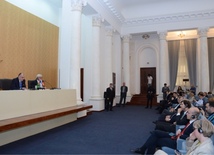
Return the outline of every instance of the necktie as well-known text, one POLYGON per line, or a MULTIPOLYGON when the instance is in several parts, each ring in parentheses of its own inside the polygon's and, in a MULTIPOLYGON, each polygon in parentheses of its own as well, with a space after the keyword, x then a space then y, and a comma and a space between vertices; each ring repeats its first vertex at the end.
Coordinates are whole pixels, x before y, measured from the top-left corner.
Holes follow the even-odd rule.
POLYGON ((213 114, 209 116, 208 119, 208 120, 212 122, 214 118, 214 114, 213 114))
POLYGON ((20 80, 19 85, 20 89, 22 89, 22 82, 20 80))
POLYGON ((185 111, 180 119, 184 119, 183 118, 186 114, 186 113, 185 111))
POLYGON ((171 119, 177 114, 175 113, 172 115, 171 115, 170 119, 171 119))
POLYGON ((182 136, 189 125, 191 123, 186 124, 186 125, 183 129, 178 135, 174 136, 173 136, 170 138, 176 140, 181 136, 182 136))

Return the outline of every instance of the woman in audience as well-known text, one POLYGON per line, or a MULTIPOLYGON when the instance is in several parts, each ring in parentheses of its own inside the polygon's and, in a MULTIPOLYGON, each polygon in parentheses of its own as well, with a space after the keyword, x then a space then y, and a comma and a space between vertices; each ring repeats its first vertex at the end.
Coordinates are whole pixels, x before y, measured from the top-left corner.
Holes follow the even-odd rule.
POLYGON ((177 92, 181 97, 183 92, 184 92, 181 86, 178 86, 177 91, 177 92))
POLYGON ((194 102, 195 96, 193 92, 189 92, 188 99, 192 105, 193 100, 194 102))
POLYGON ((213 135, 214 131, 214 127, 212 123, 206 119, 202 119, 200 120, 196 120, 198 121, 194 122, 193 126, 195 129, 192 133, 189 138, 189 141, 186 143, 188 144, 190 140, 190 144, 192 142, 194 142, 189 150, 188 149, 187 155, 207 154, 214 154, 214 149, 212 140, 209 138, 213 135))
MULTIPOLYGON (((194 127, 194 131, 190 134, 190 136, 187 141, 187 151, 186 155, 212 155, 214 154, 214 150, 213 143, 210 137, 213 135, 214 131, 214 127, 212 123, 206 119, 202 119, 194 122, 193 127, 194 127)), ((161 150, 157 150, 159 151, 156 151, 155 155, 166 155, 168 154, 161 150)), ((177 151, 175 151, 176 155, 180 155, 181 154, 177 151)))

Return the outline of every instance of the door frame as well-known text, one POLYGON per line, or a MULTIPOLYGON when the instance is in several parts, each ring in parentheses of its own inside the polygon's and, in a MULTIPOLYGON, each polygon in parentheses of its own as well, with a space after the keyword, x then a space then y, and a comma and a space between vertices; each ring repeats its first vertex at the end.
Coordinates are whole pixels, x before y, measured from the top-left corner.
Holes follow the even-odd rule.
POLYGON ((147 87, 148 89, 147 82, 147 75, 150 74, 151 74, 153 78, 152 83, 153 89, 154 87, 156 91, 156 67, 150 67, 148 68, 140 68, 140 94, 146 94, 147 92, 147 87))

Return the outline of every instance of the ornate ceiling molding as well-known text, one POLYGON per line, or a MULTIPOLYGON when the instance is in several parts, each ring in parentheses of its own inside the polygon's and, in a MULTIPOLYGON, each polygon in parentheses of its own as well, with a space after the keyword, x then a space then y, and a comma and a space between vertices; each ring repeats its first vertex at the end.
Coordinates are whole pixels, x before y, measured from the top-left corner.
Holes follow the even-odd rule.
POLYGON ((209 18, 212 19, 214 18, 214 10, 208 10, 193 12, 189 12, 177 14, 171 14, 159 16, 143 17, 137 18, 125 19, 123 15, 113 6, 109 0, 100 0, 109 10, 123 26, 127 26, 144 25, 165 23, 172 22, 190 21, 194 20, 209 19, 209 18))
POLYGON ((82 7, 86 6, 87 4, 88 3, 84 0, 72 0, 71 3, 72 12, 73 11, 82 11, 82 7))
POLYGON ((110 0, 100 0, 100 2, 104 4, 116 18, 121 24, 125 21, 125 19, 121 13, 108 1, 110 0))
POLYGON ((192 12, 176 14, 172 14, 168 15, 160 16, 146 17, 142 18, 126 19, 123 24, 125 26, 134 25, 151 24, 156 24, 172 22, 190 21, 196 20, 209 19, 213 19, 214 17, 214 10, 206 10, 204 11, 192 12))

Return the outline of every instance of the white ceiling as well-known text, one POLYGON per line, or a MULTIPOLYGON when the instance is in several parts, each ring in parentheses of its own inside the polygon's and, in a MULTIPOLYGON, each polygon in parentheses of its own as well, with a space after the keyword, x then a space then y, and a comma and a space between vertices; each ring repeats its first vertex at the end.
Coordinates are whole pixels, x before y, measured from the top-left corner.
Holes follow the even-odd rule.
POLYGON ((163 0, 102 0, 100 1, 105 1, 111 3, 111 4, 116 10, 122 14, 125 19, 140 18, 144 17, 159 16, 163 15, 174 14, 199 11, 208 10, 213 9, 214 1, 212 0, 163 0))
MULTIPOLYGON (((195 12, 207 10, 213 10, 214 2, 214 0, 85 0, 86 2, 93 1, 97 1, 105 4, 106 6, 109 10, 117 12, 117 15, 120 15, 123 19, 127 20, 139 18, 144 18, 156 16, 162 16, 176 14, 180 14, 188 12, 195 12)), ((54 5, 59 8, 63 7, 62 6, 62 0, 44 0, 54 5)), ((90 6, 86 5, 83 9, 85 10, 89 10, 90 6)))
MULTIPOLYGON (((207 10, 213 10, 214 2, 214 0, 85 0, 86 2, 90 2, 96 1, 102 3, 113 15, 123 24, 131 24, 131 25, 139 22, 140 23, 147 21, 159 21, 163 20, 163 18, 167 19, 171 19, 173 22, 173 18, 188 17, 192 20, 192 17, 197 16, 200 14, 201 16, 205 16, 207 10)), ((91 15, 96 13, 96 12, 91 6, 87 4, 83 9, 83 14, 87 15, 91 15)), ((44 0, 59 8, 63 7, 62 6, 62 0, 44 0)))

